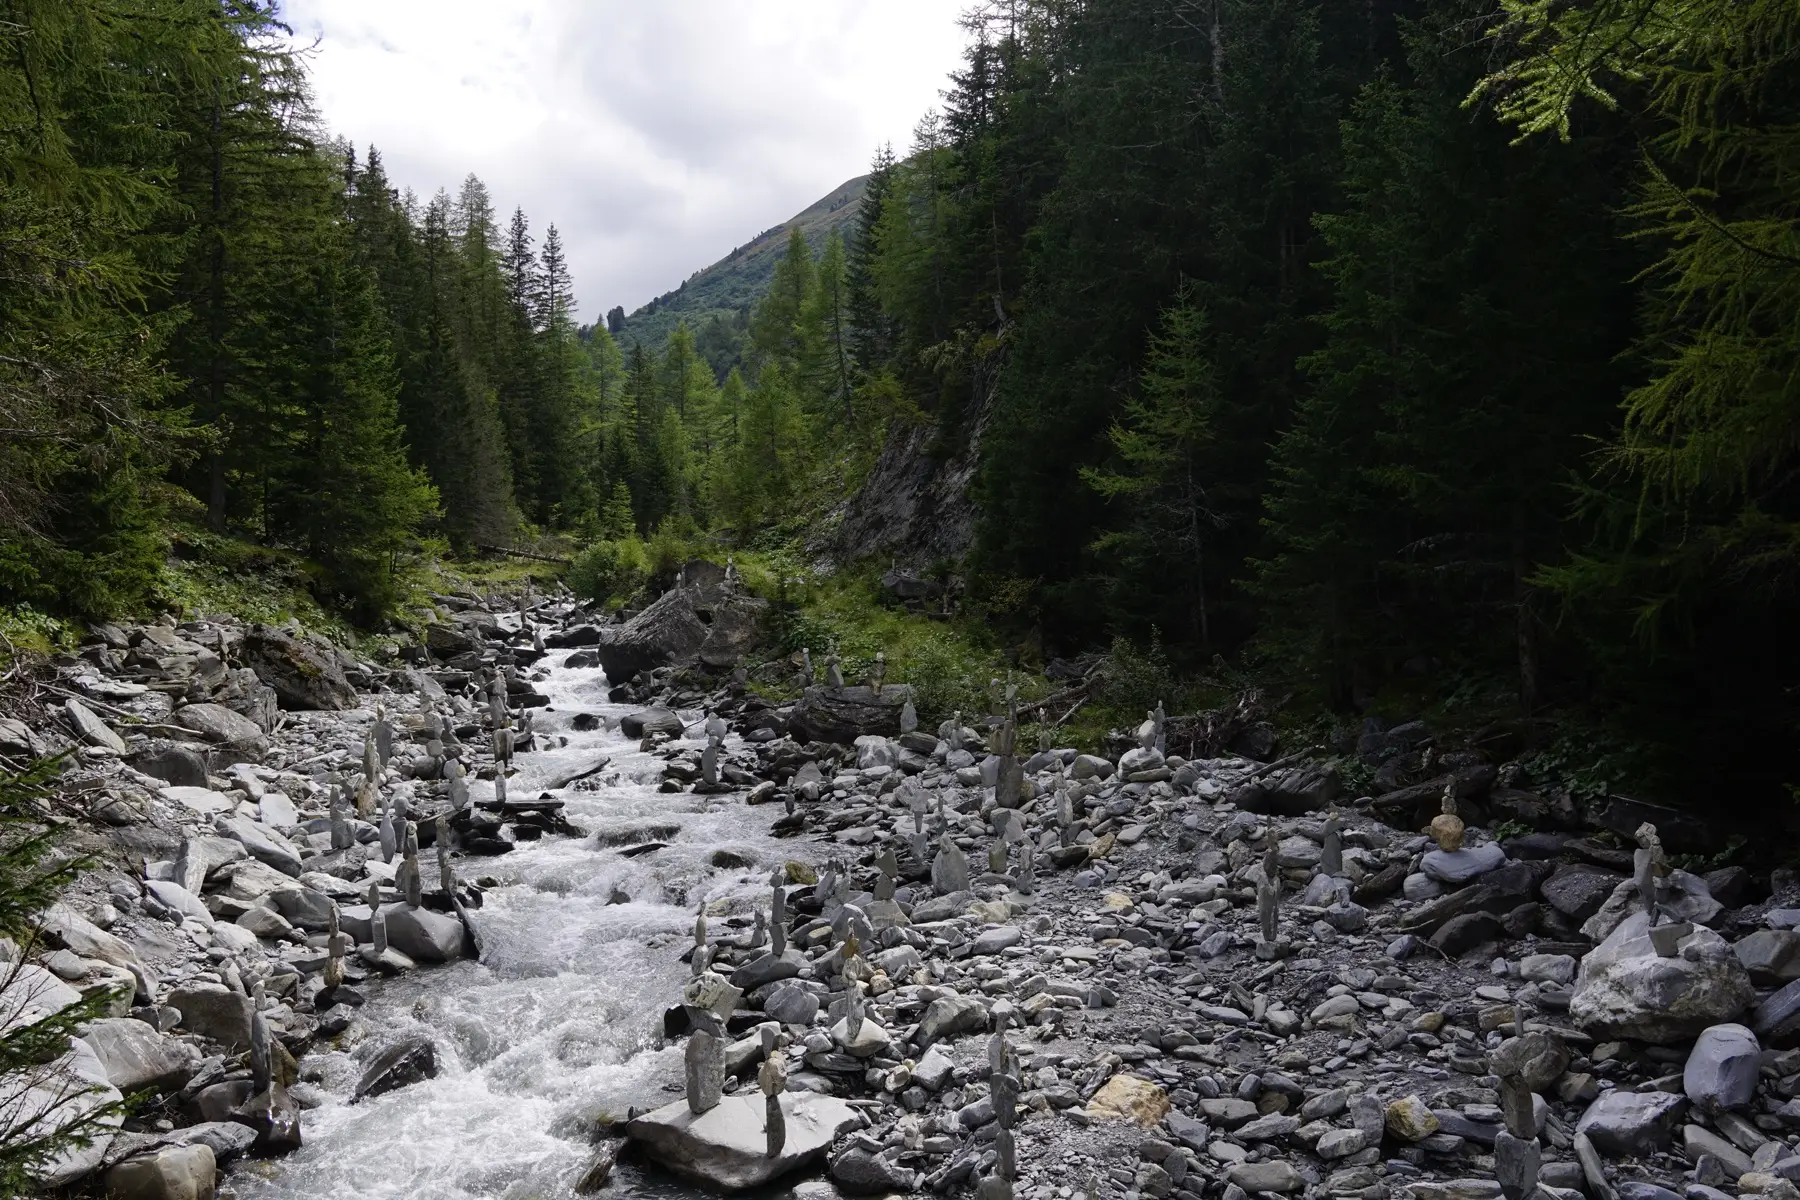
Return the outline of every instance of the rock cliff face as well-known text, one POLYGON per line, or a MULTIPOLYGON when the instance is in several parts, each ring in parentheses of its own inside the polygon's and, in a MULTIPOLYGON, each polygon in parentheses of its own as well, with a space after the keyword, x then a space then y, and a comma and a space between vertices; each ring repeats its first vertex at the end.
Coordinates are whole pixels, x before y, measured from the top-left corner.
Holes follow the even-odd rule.
POLYGON ((934 425, 896 426, 861 490, 838 506, 808 548, 817 555, 844 563, 875 556, 889 556, 908 566, 960 560, 972 543, 977 512, 971 493, 991 404, 984 399, 969 415, 960 443, 948 457, 930 453, 939 435, 934 425))

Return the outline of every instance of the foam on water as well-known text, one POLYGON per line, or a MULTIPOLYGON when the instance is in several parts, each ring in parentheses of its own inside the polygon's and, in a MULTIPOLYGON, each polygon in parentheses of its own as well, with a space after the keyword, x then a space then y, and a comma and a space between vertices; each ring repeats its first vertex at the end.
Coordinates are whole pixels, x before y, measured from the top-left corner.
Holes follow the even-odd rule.
MULTIPOLYGON (((564 1198, 589 1155, 588 1136, 596 1115, 661 1105, 677 1098, 682 1063, 678 1047, 659 1048, 661 1015, 689 976, 678 956, 690 941, 694 905, 702 900, 763 898, 769 873, 798 847, 770 838, 771 809, 751 809, 738 797, 659 793, 662 763, 613 731, 575 732, 570 724, 576 711, 616 717, 630 709, 608 703, 603 673, 555 665, 538 688, 550 697, 552 711, 537 713, 539 734, 568 736, 569 746, 520 756, 510 795, 538 795, 542 782, 612 756, 597 790, 563 789, 567 816, 589 836, 524 842, 504 858, 459 860, 459 874, 501 878, 474 916, 483 938, 484 958, 367 985, 369 1038, 357 1048, 309 1057, 306 1066, 323 1068, 328 1100, 303 1116, 305 1147, 284 1159, 242 1164, 232 1181, 244 1200, 564 1198), (426 1032, 437 1046, 438 1077, 351 1106, 348 1101, 367 1058, 400 1035, 426 1032), (709 862, 720 849, 740 855, 754 866, 720 871, 709 862), (669 842, 667 848, 629 859, 618 850, 648 841, 669 842), (632 899, 609 904, 617 889, 632 899)), ((634 1193, 681 1194, 685 1189, 626 1170, 616 1185, 634 1193)))

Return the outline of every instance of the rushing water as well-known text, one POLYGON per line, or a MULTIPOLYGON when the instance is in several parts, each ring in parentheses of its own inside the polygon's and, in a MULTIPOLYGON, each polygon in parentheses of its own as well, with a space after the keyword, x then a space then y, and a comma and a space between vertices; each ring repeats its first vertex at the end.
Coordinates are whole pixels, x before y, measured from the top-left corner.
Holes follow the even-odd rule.
MULTIPOLYGON (((565 789, 566 815, 589 836, 524 842, 503 858, 463 860, 459 872, 499 879, 475 917, 483 938, 483 958, 367 986, 362 1045, 307 1057, 303 1074, 323 1073, 324 1105, 304 1114, 304 1148, 282 1159, 241 1165, 231 1181, 245 1200, 549 1199, 568 1195, 590 1153, 587 1137, 597 1115, 660 1105, 678 1097, 680 1048, 658 1048, 661 1015, 688 975, 678 956, 691 939, 693 905, 704 899, 761 897, 771 868, 797 848, 768 836, 773 810, 748 808, 740 797, 658 793, 662 763, 613 731, 575 732, 570 724, 577 711, 617 716, 628 709, 608 703, 602 671, 555 666, 537 687, 551 699, 551 711, 537 714, 539 734, 567 736, 569 746, 519 756, 510 794, 535 797, 543 781, 611 755, 598 790, 565 789), (401 1034, 423 1031, 434 1039, 440 1066, 438 1077, 353 1105, 347 1102, 368 1057, 401 1034), (708 860, 723 848, 752 861, 751 869, 716 870, 708 860), (665 849, 628 859, 618 849, 652 840, 672 843, 665 849), (631 900, 613 904, 615 888, 631 900)), ((614 1186, 636 1194, 683 1195, 681 1186, 622 1167, 614 1186)))

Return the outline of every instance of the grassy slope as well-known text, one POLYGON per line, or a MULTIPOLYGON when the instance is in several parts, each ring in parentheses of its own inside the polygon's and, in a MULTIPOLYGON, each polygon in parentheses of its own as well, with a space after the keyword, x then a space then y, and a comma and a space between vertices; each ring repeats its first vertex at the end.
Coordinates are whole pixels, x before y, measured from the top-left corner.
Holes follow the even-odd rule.
POLYGON ((867 177, 859 177, 843 184, 787 222, 764 232, 723 259, 693 275, 676 290, 665 294, 631 314, 619 339, 624 346, 638 340, 651 350, 659 350, 678 323, 684 319, 696 331, 715 314, 728 317, 752 304, 765 292, 785 244, 789 225, 799 224, 816 256, 835 229, 847 235, 857 214, 867 177))

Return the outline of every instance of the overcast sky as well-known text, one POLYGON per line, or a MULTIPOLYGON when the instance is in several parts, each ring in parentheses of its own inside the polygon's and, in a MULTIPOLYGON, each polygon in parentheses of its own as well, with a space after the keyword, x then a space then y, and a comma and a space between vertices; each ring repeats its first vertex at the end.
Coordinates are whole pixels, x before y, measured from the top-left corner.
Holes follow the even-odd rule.
POLYGON ((963 43, 956 21, 963 0, 289 0, 285 12, 301 41, 319 40, 309 62, 319 106, 333 133, 381 151, 392 181, 427 198, 441 186, 453 191, 471 170, 485 180, 503 217, 523 205, 537 237, 554 222, 568 247, 583 321, 593 321, 615 304, 632 310, 864 171, 877 145, 890 140, 902 150, 918 117, 935 104, 963 43))

